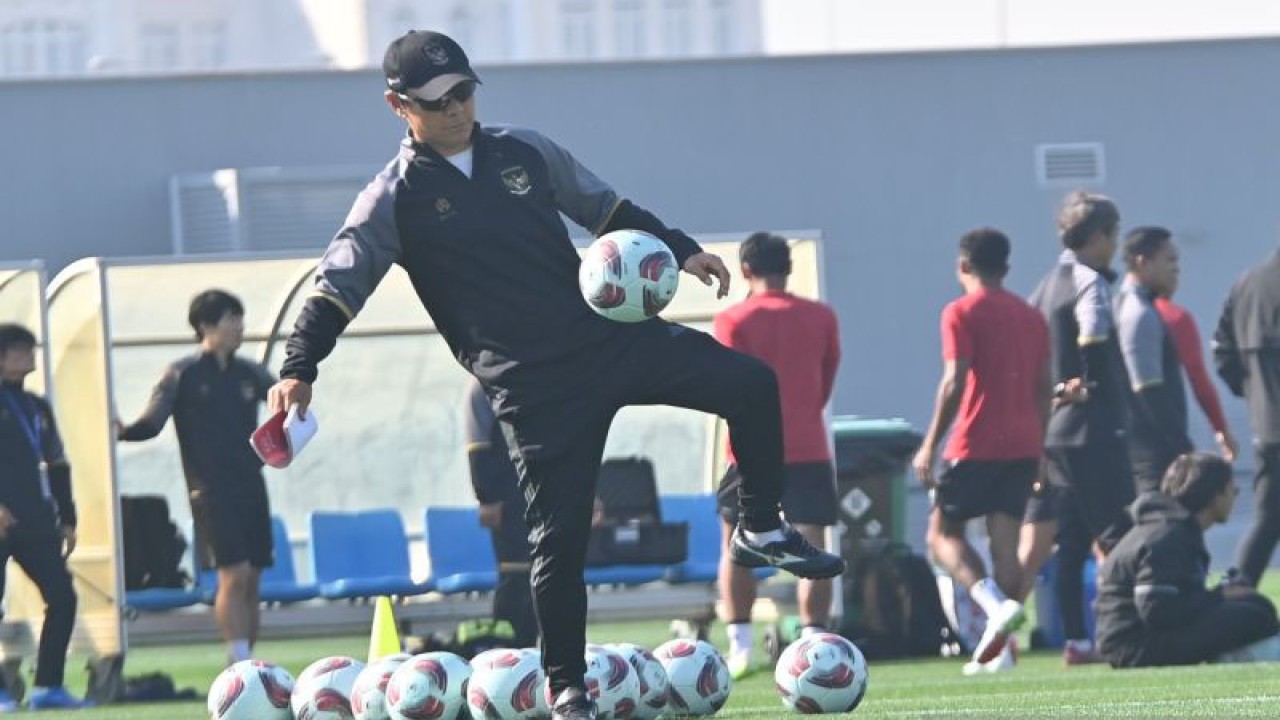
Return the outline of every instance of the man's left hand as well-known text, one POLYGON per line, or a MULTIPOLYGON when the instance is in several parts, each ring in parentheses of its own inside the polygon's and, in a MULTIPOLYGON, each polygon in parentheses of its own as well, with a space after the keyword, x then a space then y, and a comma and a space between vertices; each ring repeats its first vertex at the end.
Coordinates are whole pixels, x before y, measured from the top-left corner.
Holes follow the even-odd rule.
POLYGON ((63 542, 63 557, 69 557, 74 550, 77 544, 77 537, 76 528, 69 526, 62 526, 61 531, 63 542))
POLYGON ((730 282, 730 274, 720 257, 712 253, 702 252, 691 256, 685 261, 683 269, 698 278, 704 285, 711 286, 714 278, 718 279, 719 283, 717 298, 723 298, 728 294, 730 282))

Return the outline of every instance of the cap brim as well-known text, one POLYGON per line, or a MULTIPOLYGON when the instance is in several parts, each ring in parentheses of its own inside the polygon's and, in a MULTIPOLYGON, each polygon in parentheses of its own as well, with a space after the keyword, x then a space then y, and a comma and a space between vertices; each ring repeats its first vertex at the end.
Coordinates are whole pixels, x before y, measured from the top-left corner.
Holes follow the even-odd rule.
POLYGON ((481 82, 474 74, 452 73, 438 76, 420 87, 412 89, 412 94, 416 97, 429 101, 435 101, 440 99, 459 83, 464 81, 481 82))

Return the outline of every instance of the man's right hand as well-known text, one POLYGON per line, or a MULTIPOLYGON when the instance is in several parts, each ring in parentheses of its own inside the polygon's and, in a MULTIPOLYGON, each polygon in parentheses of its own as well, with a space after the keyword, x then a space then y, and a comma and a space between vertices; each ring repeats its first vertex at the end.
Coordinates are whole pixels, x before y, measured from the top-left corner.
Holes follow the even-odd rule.
POLYGON ((491 530, 495 530, 499 529, 502 523, 502 502, 495 502, 497 503, 483 504, 479 505, 479 522, 481 526, 491 530))
POLYGON ((927 444, 922 446, 915 455, 912 462, 912 466, 918 478, 924 487, 931 490, 935 488, 937 484, 934 474, 935 458, 933 449, 928 447, 927 444))
POLYGON ((282 411, 287 411, 295 404, 299 406, 299 417, 304 419, 312 396, 312 389, 309 383, 297 379, 287 378, 279 381, 268 391, 267 401, 269 410, 272 414, 282 411))

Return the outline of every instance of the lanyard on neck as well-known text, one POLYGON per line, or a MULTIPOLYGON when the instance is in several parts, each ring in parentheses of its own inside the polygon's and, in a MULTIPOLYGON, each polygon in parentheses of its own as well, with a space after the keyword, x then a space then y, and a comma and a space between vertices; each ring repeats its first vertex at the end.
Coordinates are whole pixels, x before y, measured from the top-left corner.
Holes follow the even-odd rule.
POLYGON ((29 403, 22 403, 29 407, 23 408, 15 396, 17 392, 6 388, 4 392, 0 392, 9 408, 13 413, 28 440, 38 462, 44 463, 44 453, 42 439, 42 424, 38 416, 38 410, 29 403))

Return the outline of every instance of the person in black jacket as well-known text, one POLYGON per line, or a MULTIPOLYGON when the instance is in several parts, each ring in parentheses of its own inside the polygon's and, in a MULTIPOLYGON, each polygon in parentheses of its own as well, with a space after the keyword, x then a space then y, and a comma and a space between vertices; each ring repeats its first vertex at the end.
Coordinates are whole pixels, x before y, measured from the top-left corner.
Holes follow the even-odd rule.
POLYGON ((840 557, 815 548, 779 516, 784 473, 781 409, 777 377, 764 362, 721 346, 711 335, 657 318, 629 324, 610 321, 589 309, 577 284, 580 261, 561 214, 598 236, 622 229, 646 231, 669 246, 679 267, 726 296, 730 276, 721 258, 703 250, 694 239, 619 194, 554 141, 531 129, 475 123, 478 79, 460 45, 438 32, 410 32, 392 42, 384 58, 385 102, 409 126, 395 156, 361 193, 317 268, 316 293, 305 302, 288 343, 280 381, 269 393, 271 409, 307 409, 321 362, 391 268, 400 264, 458 363, 484 384, 516 462, 533 536, 532 582, 554 720, 592 720, 598 714, 586 691, 584 654, 588 600, 583 575, 594 505, 594 491, 609 426, 618 410, 632 404, 666 404, 725 417, 743 478, 738 495, 742 521, 730 544, 733 561, 751 567, 773 566, 807 578, 835 577, 845 569, 840 557))
POLYGON ((217 568, 217 593, 214 604, 218 625, 227 647, 228 664, 251 658, 259 633, 261 575, 274 561, 269 499, 260 461, 247 440, 258 424, 259 407, 274 379, 262 365, 236 355, 244 336, 244 306, 238 298, 222 290, 209 289, 192 298, 187 316, 200 349, 168 365, 142 414, 129 426, 116 421, 117 438, 124 442, 142 442, 156 437, 172 417, 175 424, 202 568, 217 568))
POLYGON ((518 487, 518 476, 509 454, 508 446, 484 388, 478 381, 472 381, 464 401, 466 448, 473 490, 478 503, 480 524, 490 530, 498 566, 498 582, 493 595, 492 617, 510 622, 517 642, 522 648, 536 644, 538 633, 530 582, 531 556, 528 527, 524 517, 527 505, 518 487))
MULTIPOLYGON (((34 370, 36 337, 27 329, 14 323, 0 325, 0 467, 5 468, 0 474, 0 597, 4 589, 4 567, 12 557, 37 587, 47 605, 39 644, 35 683, 29 702, 31 709, 78 708, 87 705, 67 692, 63 685, 65 660, 76 616, 77 600, 66 560, 76 546, 76 509, 72 498, 71 473, 48 401, 23 389, 23 380, 34 370)), ((16 702, 0 688, 0 713, 17 710, 16 702)))
POLYGON ((1241 540, 1237 552, 1237 565, 1245 581, 1256 586, 1269 563, 1280 537, 1280 251, 1276 251, 1264 262, 1250 269, 1235 285, 1227 298, 1213 342, 1218 374, 1235 395, 1246 399, 1255 436, 1257 463, 1254 488, 1255 514, 1252 526, 1241 540))
POLYGON ((1228 519, 1237 494, 1230 465, 1216 454, 1187 453, 1174 460, 1163 479, 1161 490, 1142 494, 1130 509, 1136 524, 1113 549, 1100 570, 1097 608, 1097 637, 1101 654, 1114 668, 1197 664, 1280 633, 1275 606, 1247 585, 1227 584, 1209 590, 1206 585, 1209 556, 1204 543, 1204 530, 1228 519))

